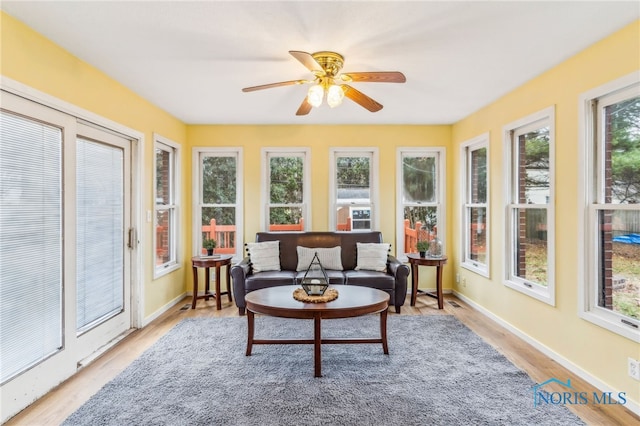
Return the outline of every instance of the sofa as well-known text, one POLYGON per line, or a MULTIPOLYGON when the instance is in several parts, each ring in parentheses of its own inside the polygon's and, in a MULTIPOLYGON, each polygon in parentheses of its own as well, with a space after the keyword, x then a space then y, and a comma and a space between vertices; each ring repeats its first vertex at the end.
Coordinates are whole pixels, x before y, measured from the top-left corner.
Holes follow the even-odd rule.
POLYGON ((401 307, 404 303, 407 291, 407 278, 411 269, 389 253, 390 245, 383 243, 381 232, 336 232, 260 232, 256 234, 255 243, 246 243, 247 255, 241 262, 231 267, 234 300, 242 316, 246 311, 245 295, 252 291, 268 287, 299 284, 315 255, 319 254, 320 263, 324 269, 330 284, 357 285, 383 290, 390 295, 390 305, 394 305, 396 313, 400 313, 401 307))

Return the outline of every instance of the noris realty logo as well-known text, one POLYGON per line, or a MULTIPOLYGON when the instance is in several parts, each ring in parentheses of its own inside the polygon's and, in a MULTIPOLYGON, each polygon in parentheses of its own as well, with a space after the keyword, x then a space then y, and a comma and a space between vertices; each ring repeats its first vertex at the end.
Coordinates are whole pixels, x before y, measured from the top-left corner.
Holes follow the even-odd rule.
POLYGON ((584 392, 576 391, 571 385, 570 379, 567 379, 566 383, 555 378, 551 378, 544 382, 533 387, 534 395, 534 407, 545 405, 583 405, 590 404, 613 405, 624 405, 626 402, 626 392, 620 392, 616 394, 612 392, 584 392), (541 388, 551 383, 556 383, 567 389, 560 392, 548 392, 541 388))

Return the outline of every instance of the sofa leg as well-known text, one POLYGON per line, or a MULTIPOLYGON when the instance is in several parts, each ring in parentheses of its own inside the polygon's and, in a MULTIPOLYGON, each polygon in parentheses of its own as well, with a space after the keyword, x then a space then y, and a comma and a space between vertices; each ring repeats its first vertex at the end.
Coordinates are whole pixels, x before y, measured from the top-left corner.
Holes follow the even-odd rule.
POLYGON ((395 312, 398 314, 400 314, 401 310, 401 306, 395 306, 395 312))
POLYGON ((238 310, 239 316, 244 316, 245 314, 245 308, 243 307, 239 307, 238 310))

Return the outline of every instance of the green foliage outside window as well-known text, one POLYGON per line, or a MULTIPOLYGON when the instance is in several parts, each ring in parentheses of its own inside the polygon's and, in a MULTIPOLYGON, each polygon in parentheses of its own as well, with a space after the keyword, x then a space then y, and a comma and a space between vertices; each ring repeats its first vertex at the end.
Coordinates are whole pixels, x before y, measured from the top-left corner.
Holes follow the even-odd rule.
MULTIPOLYGON (((403 192, 404 202, 417 204, 424 203, 432 203, 437 201, 437 181, 436 158, 432 156, 426 156, 412 157, 408 156, 403 158, 403 192)), ((415 206, 406 206, 404 209, 404 218, 409 219, 411 228, 414 228, 416 223, 420 222, 426 235, 434 229, 437 225, 437 208, 434 206, 415 206)))
POLYGON ((213 207, 202 208, 202 225, 208 225, 211 219, 215 218, 218 225, 231 225, 235 224, 235 209, 223 207, 219 205, 235 205, 236 201, 236 159, 232 157, 218 156, 220 157, 204 157, 202 167, 202 204, 217 205, 219 206, 213 207))
POLYGON ((613 181, 612 190, 613 203, 630 204, 640 203, 640 96, 607 107, 606 115, 609 119, 612 154, 612 172, 611 177, 613 181))
POLYGON ((336 162, 337 170, 337 181, 339 189, 370 189, 370 161, 369 157, 338 157, 336 162))
MULTIPOLYGON (((270 168, 270 204, 290 204, 301 205, 303 202, 304 163, 302 157, 271 157, 269 162, 270 168)), ((295 206, 270 207, 270 224, 294 224, 298 223, 302 216, 302 208, 295 206)))

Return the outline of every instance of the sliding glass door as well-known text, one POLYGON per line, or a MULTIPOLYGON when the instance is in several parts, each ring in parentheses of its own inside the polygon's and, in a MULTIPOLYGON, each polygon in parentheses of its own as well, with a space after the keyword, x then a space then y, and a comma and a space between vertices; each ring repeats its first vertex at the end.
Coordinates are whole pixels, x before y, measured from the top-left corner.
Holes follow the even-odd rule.
POLYGON ((131 327, 131 253, 128 236, 131 225, 131 140, 108 130, 80 121, 69 115, 3 92, 0 119, 0 357, 0 388, 3 410, 15 412, 73 374, 85 359, 131 327))

